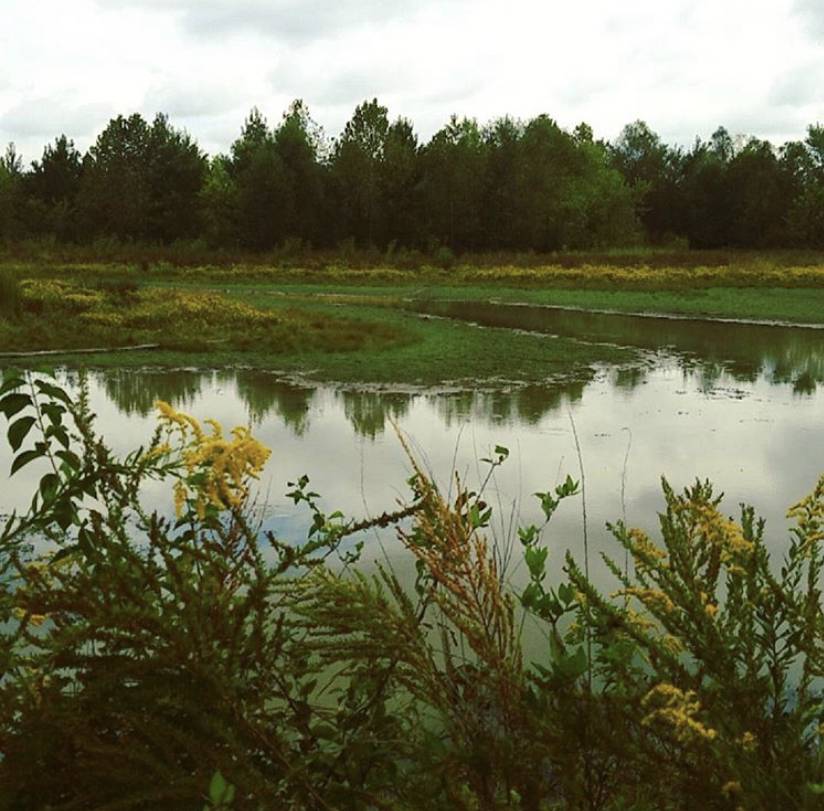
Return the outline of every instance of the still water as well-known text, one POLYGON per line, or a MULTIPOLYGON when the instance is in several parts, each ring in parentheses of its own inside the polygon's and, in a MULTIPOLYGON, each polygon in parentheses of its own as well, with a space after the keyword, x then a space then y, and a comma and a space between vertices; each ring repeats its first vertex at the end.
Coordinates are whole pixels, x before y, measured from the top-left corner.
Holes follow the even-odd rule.
MULTIPOLYGON (((515 525, 540 519, 534 492, 551 488, 568 473, 580 478, 572 425, 577 429, 585 468, 588 527, 592 549, 620 555, 604 524, 621 518, 654 532, 661 503, 660 476, 679 488, 699 478, 710 478, 725 495, 726 512, 737 516, 739 502, 751 503, 766 520, 771 549, 781 553, 787 536, 786 508, 809 492, 824 469, 824 331, 570 313, 535 308, 458 304, 443 308, 439 313, 487 325, 514 327, 639 348, 638 362, 619 367, 602 366, 580 375, 580 382, 493 390, 352 390, 282 381, 268 372, 143 371, 90 372, 91 401, 98 427, 116 450, 125 452, 148 442, 155 424, 153 401, 161 398, 200 418, 213 417, 228 427, 248 423, 273 453, 259 486, 267 527, 289 540, 304 538, 310 518, 286 500, 287 482, 307 473, 325 508, 358 518, 391 510, 407 497, 406 481, 411 470, 392 423, 406 435, 420 461, 446 489, 455 471, 473 488, 487 475, 482 461, 497 443, 510 448, 511 456, 489 484, 488 499, 495 509, 492 531, 500 544, 511 543, 515 525)), ((581 556, 583 522, 580 497, 564 502, 546 535, 557 570, 567 549, 581 556)), ((0 511, 26 506, 39 472, 28 468, 5 483, 0 499, 0 511)), ((365 537, 364 559, 390 558, 394 565, 405 566, 391 530, 365 537)), ((159 483, 147 489, 147 500, 161 510, 170 509, 169 486, 159 483)), ((595 567, 596 579, 609 583, 603 568, 595 567)), ((4 447, 0 463, 6 470, 10 456, 4 447)), ((510 572, 517 577, 517 548, 510 572)))

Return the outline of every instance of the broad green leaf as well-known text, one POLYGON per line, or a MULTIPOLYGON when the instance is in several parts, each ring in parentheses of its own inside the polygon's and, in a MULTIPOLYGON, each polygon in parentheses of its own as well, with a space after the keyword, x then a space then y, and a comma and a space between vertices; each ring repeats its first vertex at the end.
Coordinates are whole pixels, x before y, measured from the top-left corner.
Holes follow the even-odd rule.
POLYGON ((37 450, 29 450, 18 455, 13 461, 11 466, 10 475, 14 475, 18 471, 31 462, 38 459, 42 458, 44 454, 37 450))
POLYGON ((22 410, 27 407, 32 405, 31 396, 15 392, 7 395, 0 400, 0 409, 9 420, 22 410))
POLYGON ((26 381, 22 378, 16 375, 14 375, 4 379, 2 385, 0 385, 0 396, 1 396, 13 390, 21 387, 25 385, 26 381))
POLYGON ((48 396, 61 401, 69 405, 72 403, 71 399, 65 391, 58 386, 40 380, 35 381, 35 385, 39 391, 48 396))
POLYGON ((82 465, 80 458, 76 454, 69 450, 58 450, 54 455, 74 470, 79 470, 82 465))
POLYGON ((234 786, 228 783, 219 770, 212 777, 209 788, 209 796, 211 803, 215 806, 227 806, 233 802, 235 791, 234 786))
POLYGON ((7 434, 8 440, 13 452, 17 452, 31 429, 36 423, 35 417, 22 417, 10 425, 7 434))
POLYGON ((48 473, 42 477, 39 487, 39 490, 44 502, 50 501, 54 496, 59 486, 60 482, 59 477, 53 473, 48 473))

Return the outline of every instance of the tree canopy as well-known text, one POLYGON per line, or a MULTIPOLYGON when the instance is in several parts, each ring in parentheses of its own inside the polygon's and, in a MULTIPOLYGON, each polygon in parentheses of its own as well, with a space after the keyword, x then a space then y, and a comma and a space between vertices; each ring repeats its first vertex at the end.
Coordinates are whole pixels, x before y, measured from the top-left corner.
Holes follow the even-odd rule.
POLYGON ((58 136, 27 168, 12 143, 0 159, 0 239, 11 241, 42 236, 79 243, 105 237, 160 244, 199 238, 214 246, 266 250, 288 243, 326 247, 347 243, 359 246, 541 251, 684 242, 698 248, 824 247, 824 126, 810 125, 805 139, 776 146, 765 140, 735 136, 720 126, 707 141, 698 138, 690 149, 669 145, 642 120, 627 125, 613 143, 597 140, 585 122, 568 133, 546 114, 524 121, 506 115, 483 125, 470 118, 453 117, 425 143, 407 118, 390 118, 388 109, 373 98, 358 105, 338 138, 328 142, 303 101, 295 100, 274 127, 256 107, 250 112, 228 154, 207 157, 188 133, 174 127, 163 113, 149 122, 138 114, 113 118, 83 155, 65 135, 58 136))

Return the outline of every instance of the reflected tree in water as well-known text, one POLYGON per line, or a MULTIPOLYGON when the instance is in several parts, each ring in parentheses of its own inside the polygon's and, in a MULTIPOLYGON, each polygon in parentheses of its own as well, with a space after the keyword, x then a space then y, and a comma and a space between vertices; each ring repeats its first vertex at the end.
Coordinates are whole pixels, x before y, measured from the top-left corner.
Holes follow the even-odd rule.
POLYGON ((547 415, 560 409, 565 405, 580 401, 589 379, 552 384, 523 386, 513 390, 467 391, 427 396, 429 401, 438 411, 440 417, 448 426, 469 421, 477 421, 493 425, 503 425, 519 423, 536 424, 547 415))
POLYGON ((309 412, 316 389, 294 385, 278 379, 268 372, 242 371, 232 376, 236 384, 238 394, 248 409, 249 419, 252 424, 259 424, 272 414, 276 415, 298 436, 303 436, 309 426, 309 412))
POLYGON ((102 384, 108 396, 126 416, 148 416, 154 409, 154 405, 157 400, 162 400, 178 407, 190 403, 202 393, 202 388, 205 377, 204 373, 187 370, 130 370, 123 369, 106 372, 101 375, 102 384))
POLYGON ((387 418, 392 418, 398 420, 404 417, 408 412, 413 396, 409 394, 371 391, 343 391, 338 395, 342 401, 345 415, 352 425, 355 432, 358 436, 374 440, 385 431, 387 418))

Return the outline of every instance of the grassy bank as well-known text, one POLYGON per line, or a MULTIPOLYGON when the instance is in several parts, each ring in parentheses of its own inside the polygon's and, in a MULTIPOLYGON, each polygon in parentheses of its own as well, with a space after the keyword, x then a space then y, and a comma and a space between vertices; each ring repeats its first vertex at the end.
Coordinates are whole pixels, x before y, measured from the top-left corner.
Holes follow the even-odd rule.
MULTIPOLYGON (((778 258, 741 254, 725 263, 699 265, 615 264, 488 265, 406 269, 391 266, 345 267, 333 264, 304 267, 253 264, 178 266, 165 261, 148 264, 9 261, 0 265, 0 352, 106 347, 113 351, 92 356, 57 356, 48 360, 65 365, 249 367, 299 373, 319 379, 352 382, 435 384, 469 379, 538 381, 563 376, 585 377, 595 363, 631 361, 631 350, 500 330, 482 330, 463 324, 420 319, 414 311, 421 302, 464 299, 703 317, 824 323, 824 263, 795 255, 778 258), (150 352, 125 352, 120 349, 133 344, 158 344, 150 352)), ((0 365, 21 361, 0 358, 0 365)))
MULTIPOLYGON (((163 286, 143 285, 100 277, 93 282, 32 278, 19 282, 21 304, 0 321, 0 353, 111 346, 112 351, 92 355, 49 355, 50 364, 110 367, 146 366, 254 367, 342 382, 405 383, 426 385, 466 380, 529 381, 588 376, 594 363, 631 361, 633 353, 629 350, 501 330, 486 330, 442 320, 423 320, 415 314, 385 306, 341 305, 308 296, 284 297, 241 285, 216 291, 196 285, 163 286), (158 348, 134 353, 123 348, 143 344, 156 344, 158 348)), ((0 358, 0 363, 20 364, 20 358, 0 358)))
POLYGON ((297 300, 316 297, 350 304, 357 301, 394 306, 411 306, 437 300, 494 301, 633 313, 675 315, 700 318, 715 318, 775 321, 803 324, 824 324, 824 287, 711 287, 692 289, 635 290, 631 289, 578 289, 547 287, 515 287, 502 284, 360 285, 337 285, 330 283, 274 283, 270 285, 246 282, 230 286, 239 295, 279 294, 297 300))

